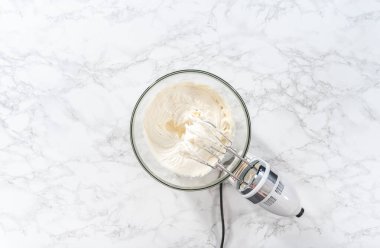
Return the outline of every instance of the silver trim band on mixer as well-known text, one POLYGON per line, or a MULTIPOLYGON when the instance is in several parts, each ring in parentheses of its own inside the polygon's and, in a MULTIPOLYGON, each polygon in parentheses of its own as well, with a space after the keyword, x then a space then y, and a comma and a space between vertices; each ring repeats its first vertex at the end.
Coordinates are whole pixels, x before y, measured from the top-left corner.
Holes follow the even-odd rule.
MULTIPOLYGON (((277 174, 270 170, 270 166, 264 161, 255 159, 255 160, 249 163, 250 164, 242 163, 241 166, 235 172, 237 177, 246 182, 250 186, 248 187, 240 188, 240 185, 238 183, 237 186, 241 194, 253 203, 255 204, 259 203, 265 199, 271 192, 276 185, 278 178, 277 174)), ((277 200, 276 199, 272 199, 273 203, 277 200)))
POLYGON ((278 176, 274 173, 271 170, 266 181, 264 184, 256 194, 248 198, 246 199, 248 199, 255 204, 259 203, 260 202, 267 197, 274 187, 276 183, 278 176))

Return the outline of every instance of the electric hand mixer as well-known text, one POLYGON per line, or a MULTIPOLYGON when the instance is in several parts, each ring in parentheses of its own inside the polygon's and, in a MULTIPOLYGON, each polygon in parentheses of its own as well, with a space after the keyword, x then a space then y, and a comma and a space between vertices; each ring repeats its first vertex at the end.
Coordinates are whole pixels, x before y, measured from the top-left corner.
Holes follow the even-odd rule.
POLYGON ((148 173, 160 182, 170 187, 183 190, 199 190, 214 186, 229 178, 232 184, 241 195, 253 203, 257 204, 270 212, 282 216, 302 216, 304 210, 300 205, 299 199, 294 189, 274 172, 269 164, 260 158, 246 156, 250 139, 250 121, 246 105, 235 89, 222 79, 208 72, 196 70, 182 70, 165 75, 159 79, 145 91, 138 101, 134 109, 131 120, 131 140, 133 149, 140 163, 148 173), (195 155, 190 148, 184 155, 199 163, 214 169, 211 173, 199 178, 190 178, 178 175, 162 168, 149 149, 142 130, 143 111, 149 101, 148 99, 164 87, 173 84, 186 81, 201 82, 219 91, 233 108, 233 116, 237 124, 236 133, 232 141, 227 137, 211 123, 196 115, 191 119, 195 124, 202 128, 203 134, 192 128, 186 131, 193 132, 197 138, 197 147, 202 149, 216 160, 212 163, 195 155))

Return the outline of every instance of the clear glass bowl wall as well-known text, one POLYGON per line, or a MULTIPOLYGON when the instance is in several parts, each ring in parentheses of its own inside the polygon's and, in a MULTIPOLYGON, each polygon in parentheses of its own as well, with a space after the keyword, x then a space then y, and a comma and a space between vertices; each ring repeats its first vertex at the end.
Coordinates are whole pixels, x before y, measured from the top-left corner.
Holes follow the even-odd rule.
MULTIPOLYGON (((234 88, 222 79, 208 72, 197 70, 181 70, 166 75, 160 78, 154 83, 146 89, 136 104, 132 114, 130 126, 131 138, 132 147, 140 163, 147 172, 154 178, 160 182, 170 187, 183 190, 198 190, 203 189, 217 185, 228 177, 226 173, 215 170, 204 176, 200 177, 191 177, 181 176, 176 174, 162 166, 160 164, 153 153, 150 149, 147 139, 145 138, 143 124, 145 110, 158 92, 165 88, 178 83, 190 82, 208 85, 212 89, 219 93, 221 97, 225 100, 226 104, 230 106, 234 122, 233 147, 243 156, 246 154, 250 140, 250 121, 248 112, 243 100, 234 88)), ((239 159, 227 155, 224 160, 224 164, 229 170, 233 171, 240 163, 239 159)))

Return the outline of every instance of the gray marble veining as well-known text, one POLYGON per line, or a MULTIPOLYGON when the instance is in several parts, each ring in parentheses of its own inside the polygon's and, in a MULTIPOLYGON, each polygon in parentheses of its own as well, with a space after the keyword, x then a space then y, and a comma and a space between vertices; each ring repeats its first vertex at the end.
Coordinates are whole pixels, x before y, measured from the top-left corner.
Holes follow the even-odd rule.
POLYGON ((252 151, 264 158, 296 185, 306 212, 301 219, 276 217, 251 204, 226 185, 225 190, 225 205, 227 230, 225 247, 309 247, 378 247, 380 243, 380 27, 380 1, 262 1, 22 1, 15 1, 1 1, 0 6, 0 247, 157 247, 218 247, 221 237, 217 188, 189 193, 167 188, 149 177, 138 164, 130 148, 129 121, 134 103, 145 88, 159 76, 178 69, 191 68, 207 70, 220 76, 236 87, 248 105, 252 120, 252 151))

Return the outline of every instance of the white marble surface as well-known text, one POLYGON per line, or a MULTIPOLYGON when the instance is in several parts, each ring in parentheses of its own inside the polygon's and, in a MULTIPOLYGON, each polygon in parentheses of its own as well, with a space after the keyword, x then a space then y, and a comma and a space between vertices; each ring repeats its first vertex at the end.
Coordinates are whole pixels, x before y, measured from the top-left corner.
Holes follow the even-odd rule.
POLYGON ((221 1, 41 1, 1 0, 0 5, 0 247, 51 247, 55 248, 76 247, 217 247, 221 236, 217 188, 189 193, 173 190, 159 184, 143 171, 131 151, 129 133, 129 121, 132 108, 140 93, 159 76, 178 69, 193 68, 207 70, 220 76, 236 87, 246 101, 251 113, 253 133, 252 150, 270 163, 296 185, 306 212, 301 219, 276 217, 252 205, 241 197, 229 186, 225 186, 227 229, 225 247, 380 247, 380 1, 303 1, 299 0, 221 1))

